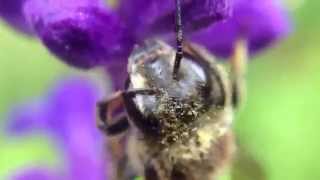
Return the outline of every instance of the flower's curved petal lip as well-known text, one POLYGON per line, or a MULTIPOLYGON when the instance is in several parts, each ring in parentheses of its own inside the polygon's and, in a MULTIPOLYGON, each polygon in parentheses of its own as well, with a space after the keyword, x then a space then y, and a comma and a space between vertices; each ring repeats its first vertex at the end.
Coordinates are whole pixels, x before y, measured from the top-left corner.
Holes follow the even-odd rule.
POLYGON ((22 135, 31 131, 39 130, 53 137, 58 144, 60 149, 65 153, 66 166, 68 175, 72 179, 102 179, 106 174, 104 170, 108 164, 104 164, 103 157, 103 141, 101 133, 99 132, 95 122, 96 116, 96 102, 101 99, 103 95, 95 83, 79 78, 69 78, 57 83, 52 91, 48 93, 47 97, 35 105, 30 106, 28 103, 20 107, 14 112, 19 112, 20 114, 14 117, 9 123, 8 133, 22 135))
POLYGON ((50 51, 64 62, 75 67, 86 69, 105 64, 120 56, 124 56, 129 54, 129 49, 133 44, 125 31, 125 27, 114 12, 101 4, 99 0, 82 0, 78 1, 72 0, 65 1, 61 0, 51 0, 47 1, 37 0, 30 0, 26 2, 24 10, 26 17, 42 41, 50 51))
POLYGON ((68 140, 68 138, 72 138, 73 133, 75 134, 81 131, 91 133, 95 128, 95 113, 96 103, 102 96, 102 92, 95 83, 86 79, 70 77, 62 81, 58 81, 54 86, 54 88, 48 93, 46 101, 51 103, 47 107, 47 122, 49 130, 53 132, 65 140, 68 140))
POLYGON ((9 116, 8 125, 6 129, 7 133, 14 135, 14 134, 21 135, 25 133, 30 133, 30 131, 41 130, 46 131, 46 132, 63 141, 68 141, 74 137, 73 135, 80 131, 86 132, 92 136, 96 136, 99 134, 96 130, 95 125, 95 113, 96 103, 102 96, 102 91, 92 82, 85 79, 73 77, 57 83, 51 91, 43 98, 23 104, 15 108, 9 116))
MULTIPOLYGON (((110 158, 105 158, 104 155, 107 154, 105 150, 104 152, 102 146, 98 147, 95 145, 96 146, 86 147, 85 149, 78 146, 74 146, 73 148, 68 148, 67 155, 67 169, 69 173, 70 179, 84 180, 93 179, 106 179, 108 176, 110 172, 108 170, 112 171, 111 170, 111 166, 110 162, 111 162, 110 158)), ((85 145, 89 146, 92 144, 87 144, 85 145)), ((102 145, 101 140, 100 143, 102 145)))
POLYGON ((100 132, 99 132, 95 122, 96 116, 96 103, 103 98, 102 92, 97 89, 94 85, 89 82, 85 82, 81 80, 74 80, 70 81, 64 81, 57 85, 57 89, 52 92, 49 100, 51 103, 51 108, 50 123, 52 128, 60 130, 59 134, 63 141, 63 145, 66 152, 67 161, 71 179, 103 179, 105 174, 103 160, 103 151, 102 142, 103 140, 100 132), (59 112, 64 115, 62 116, 56 113, 59 112))
POLYGON ((14 180, 55 180, 63 178, 61 177, 56 173, 53 172, 48 169, 40 168, 41 167, 37 168, 32 168, 24 169, 20 171, 11 178, 14 180))
MULTIPOLYGON (((174 32, 175 28, 175 17, 176 13, 175 6, 175 1, 171 0, 165 0, 161 1, 155 0, 121 0, 118 12, 123 19, 127 22, 128 26, 135 37, 137 37, 136 41, 141 41, 152 36, 163 33, 169 33, 174 32)), ((185 31, 194 31, 207 26, 213 23, 229 17, 231 10, 231 5, 230 0, 187 0, 182 2, 182 20, 185 31)))
POLYGON ((11 26, 16 30, 23 33, 28 35, 32 35, 33 33, 32 29, 31 28, 24 17, 23 12, 23 5, 25 1, 26 0, 1 0, 0 3, 0 18, 2 18, 5 22, 11 26))
POLYGON ((239 3, 235 4, 233 17, 224 22, 220 22, 215 25, 213 25, 206 29, 196 33, 192 36, 191 40, 199 44, 203 45, 216 55, 223 58, 230 57, 232 54, 235 41, 239 38, 244 36, 248 39, 249 53, 253 55, 271 45, 278 40, 288 35, 291 29, 289 17, 285 10, 275 2, 271 1, 249 1, 252 3, 244 3, 248 0, 239 0, 239 3))
POLYGON ((46 129, 47 127, 47 122, 43 121, 45 120, 47 116, 46 109, 43 109, 46 105, 39 101, 32 101, 34 102, 30 102, 18 105, 15 107, 13 109, 9 114, 7 122, 6 130, 5 130, 8 135, 22 135, 33 132, 33 131, 37 131, 41 129, 46 129))

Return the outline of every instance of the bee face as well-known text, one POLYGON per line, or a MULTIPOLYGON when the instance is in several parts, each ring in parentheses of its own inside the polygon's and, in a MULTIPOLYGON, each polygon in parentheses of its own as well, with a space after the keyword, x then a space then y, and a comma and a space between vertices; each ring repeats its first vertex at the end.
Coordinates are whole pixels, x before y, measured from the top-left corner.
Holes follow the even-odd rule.
MULTIPOLYGON (((231 159, 233 148, 233 141, 230 135, 231 131, 230 127, 233 117, 233 111, 241 99, 243 83, 242 79, 244 72, 242 64, 246 59, 245 43, 240 43, 235 45, 234 57, 231 61, 231 79, 227 77, 223 68, 215 62, 214 57, 203 48, 193 44, 183 43, 183 37, 181 15, 181 0, 176 0, 176 49, 161 41, 150 40, 135 48, 129 58, 128 71, 129 77, 124 91, 118 91, 109 99, 98 104, 98 127, 109 136, 127 132, 127 150, 126 155, 116 157, 117 175, 118 179, 131 179, 127 171, 142 175, 147 180, 155 179, 164 180, 192 180, 201 179, 206 180, 213 179, 218 169, 224 166, 231 159), (113 112, 122 105, 127 113, 113 117, 113 112), (127 170, 122 164, 129 165, 127 170)), ((110 142, 111 152, 118 152, 125 148, 121 141, 110 142)))
MULTIPOLYGON (((108 135, 116 135, 129 129, 127 136, 128 138, 127 151, 129 167, 136 173, 148 177, 149 172, 155 172, 160 179, 170 179, 178 168, 178 174, 189 175, 191 180, 200 179, 211 180, 218 167, 220 168, 229 161, 233 150, 233 143, 232 138, 227 138, 230 134, 230 126, 233 118, 232 91, 234 89, 224 70, 205 49, 195 45, 186 43, 183 49, 184 54, 182 63, 175 80, 173 73, 175 58, 175 50, 167 44, 161 41, 147 41, 144 45, 135 48, 129 59, 128 70, 129 76, 125 91, 120 91, 114 94, 110 99, 99 104, 99 116, 102 121, 98 121, 98 127, 108 135), (124 106, 127 113, 115 117, 111 115, 118 106, 124 106)), ((110 143, 113 149, 113 153, 125 148, 119 143, 110 143)), ((154 179, 153 175, 145 179, 154 179)), ((117 168, 124 169, 122 166, 117 168)))
POLYGON ((188 57, 184 57, 184 62, 181 66, 179 73, 179 80, 175 80, 172 76, 173 72, 173 65, 175 54, 175 50, 168 45, 161 41, 147 41, 144 46, 136 49, 132 54, 129 59, 129 72, 132 83, 133 88, 137 89, 142 88, 146 88, 159 89, 166 93, 171 97, 175 97, 181 99, 187 99, 191 96, 197 95, 200 86, 205 86, 207 79, 204 69, 200 64, 198 64, 193 60, 188 57))
POLYGON ((221 76, 220 72, 211 61, 206 60, 196 54, 186 52, 178 74, 178 80, 172 77, 173 71, 175 52, 173 48, 161 41, 147 41, 144 45, 135 49, 129 59, 129 64, 128 68, 129 76, 131 81, 129 89, 154 89, 157 93, 153 95, 137 95, 134 99, 137 108, 136 110, 139 114, 139 120, 131 117, 133 122, 139 121, 139 123, 135 123, 140 131, 148 137, 152 136, 158 138, 160 143, 172 143, 190 138, 195 127, 199 126, 201 120, 200 116, 213 109, 224 109, 226 102, 226 88, 221 76))

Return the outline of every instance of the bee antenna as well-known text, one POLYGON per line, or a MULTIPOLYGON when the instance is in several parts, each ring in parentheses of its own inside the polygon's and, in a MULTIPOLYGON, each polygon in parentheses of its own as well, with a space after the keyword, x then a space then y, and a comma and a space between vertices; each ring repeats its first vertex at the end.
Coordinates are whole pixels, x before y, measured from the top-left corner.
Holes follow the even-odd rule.
POLYGON ((177 79, 177 75, 180 67, 181 61, 183 57, 183 33, 182 26, 181 9, 181 0, 175 0, 176 4, 176 44, 177 48, 174 65, 173 70, 173 78, 176 79, 177 79))

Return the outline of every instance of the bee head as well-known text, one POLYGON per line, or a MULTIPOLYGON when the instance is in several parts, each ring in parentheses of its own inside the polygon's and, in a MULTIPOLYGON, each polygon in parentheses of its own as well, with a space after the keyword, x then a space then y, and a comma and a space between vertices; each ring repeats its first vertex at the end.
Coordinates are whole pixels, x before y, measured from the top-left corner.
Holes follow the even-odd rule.
POLYGON ((147 41, 141 47, 136 47, 129 58, 129 63, 128 67, 129 77, 131 82, 129 86, 130 89, 152 89, 158 92, 154 95, 137 95, 134 100, 137 110, 141 115, 139 119, 131 118, 142 132, 160 137, 166 137, 168 141, 175 141, 180 138, 176 135, 187 135, 197 124, 199 117, 211 108, 223 108, 225 103, 225 94, 223 84, 217 70, 216 72, 211 63, 191 54, 185 53, 179 70, 175 79, 173 76, 175 53, 175 49, 161 41, 147 41))
POLYGON ((179 71, 177 79, 173 79, 173 68, 175 55, 175 51, 173 48, 161 41, 152 40, 154 41, 146 41, 143 46, 136 47, 129 59, 129 63, 128 70, 132 84, 133 88, 137 89, 142 88, 140 89, 146 88, 157 89, 165 93, 170 97, 174 97, 180 99, 189 99, 189 96, 196 95, 201 87, 205 86, 206 82, 206 74, 203 68, 193 60, 189 57, 185 57, 179 71))

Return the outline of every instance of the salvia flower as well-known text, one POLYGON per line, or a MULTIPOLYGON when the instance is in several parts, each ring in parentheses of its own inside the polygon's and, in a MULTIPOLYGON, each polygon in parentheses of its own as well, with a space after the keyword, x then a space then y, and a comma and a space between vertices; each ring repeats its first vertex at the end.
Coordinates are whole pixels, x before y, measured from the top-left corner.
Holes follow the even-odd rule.
POLYGON ((22 171, 14 175, 11 179, 16 180, 53 180, 64 179, 63 176, 57 174, 60 174, 54 171, 51 171, 47 169, 42 168, 38 167, 40 168, 35 168, 25 169, 22 171))
POLYGON ((71 78, 58 83, 50 93, 34 102, 24 104, 14 109, 11 116, 8 121, 7 134, 12 136, 15 135, 24 135, 28 133, 44 133, 50 136, 56 143, 63 153, 65 162, 63 169, 51 169, 42 167, 38 167, 27 169, 15 175, 13 179, 22 180, 37 180, 35 179, 50 180, 56 179, 85 180, 92 179, 94 180, 105 179, 106 173, 108 161, 103 150, 102 138, 95 125, 95 112, 96 103, 101 97, 101 91, 91 82, 78 78, 71 78))
MULTIPOLYGON (((38 36, 47 47, 52 52, 65 62, 76 67, 85 69, 107 64, 113 61, 125 61, 132 49, 134 44, 163 33, 170 33, 174 31, 175 3, 171 0, 137 0, 133 1, 129 0, 123 0, 118 2, 118 6, 114 8, 110 8, 98 0, 49 0, 45 1, 41 0, 26 0, 24 4, 24 14, 30 25, 34 29, 38 36)), ((192 31, 208 25, 219 20, 226 18, 230 15, 230 7, 229 0, 185 0, 183 4, 183 8, 185 13, 183 17, 186 30, 192 31)))
POLYGON ((23 14, 23 5, 25 1, 26 0, 0 0, 0 18, 1 18, 7 23, 13 27, 17 30, 24 33, 29 35, 32 34, 32 30, 30 26, 28 24, 23 14))
POLYGON ((106 59, 114 59, 124 53, 126 37, 122 23, 118 17, 114 13, 98 0, 49 0, 45 1, 41 0, 26 0, 24 7, 25 16, 30 24, 47 48, 65 62, 71 65, 82 68, 87 68, 103 64, 106 59), (124 44, 123 46, 119 46, 119 44, 124 44))
MULTIPOLYGON (((161 1, 157 0, 120 0, 119 6, 117 10, 119 15, 126 23, 130 30, 133 34, 134 38, 138 41, 142 41, 151 36, 151 37, 160 33, 170 33, 174 32, 175 26, 175 16, 176 14, 175 1, 169 0, 165 0, 161 1)), ((230 0, 182 0, 182 12, 183 10, 182 19, 183 25, 185 31, 193 31, 207 26, 212 23, 225 19, 230 16, 231 10, 231 5, 230 0)))
MULTIPOLYGON (((14 0, 14 6, 23 9, 24 17, 37 35, 51 52, 68 64, 78 68, 85 69, 102 66, 110 71, 114 82, 122 83, 126 72, 127 59, 134 45, 153 37, 165 37, 166 41, 174 42, 173 35, 175 22, 175 3, 171 0, 118 0, 115 7, 110 7, 98 0, 14 0)), ((254 54, 270 45, 277 40, 287 35, 290 30, 289 21, 286 13, 277 0, 182 0, 183 25, 186 38, 208 48, 211 52, 220 57, 229 57, 232 53, 235 42, 240 38, 247 39, 250 54, 254 54)))
POLYGON ((290 23, 288 15, 281 5, 278 0, 234 0, 234 5, 233 14, 230 18, 223 22, 220 22, 194 34, 191 39, 195 42, 203 45, 216 55, 223 58, 231 56, 235 42, 241 38, 246 39, 249 47, 249 53, 253 55, 280 39, 286 36, 290 31, 290 23))
MULTIPOLYGON (((175 6, 174 1, 168 0, 158 1, 160 0, 118 0, 115 7, 112 8, 98 0, 49 0, 45 1, 41 0, 13 0, 14 7, 24 8, 24 15, 23 19, 27 19, 30 26, 34 29, 38 36, 48 48, 52 52, 65 62, 79 68, 90 68, 101 65, 105 65, 121 63, 125 66, 127 58, 134 44, 139 43, 150 37, 159 36, 159 34, 170 33, 174 32, 174 24, 175 6)), ((203 45, 217 55, 222 57, 226 57, 230 56, 235 41, 240 37, 248 39, 250 52, 252 54, 266 47, 276 40, 286 35, 289 31, 289 21, 287 15, 277 0, 236 0, 232 3, 228 0, 183 0, 183 24, 188 36, 191 32, 200 31, 189 37, 193 41, 203 45), (230 15, 231 9, 233 9, 232 16, 228 19, 230 15), (217 21, 227 19, 226 21, 217 21)), ((9 0, 4 0, 0 2, 5 2, 9 0)), ((3 7, 0 11, 4 12, 3 7)), ((21 14, 18 10, 17 14, 21 14)))

